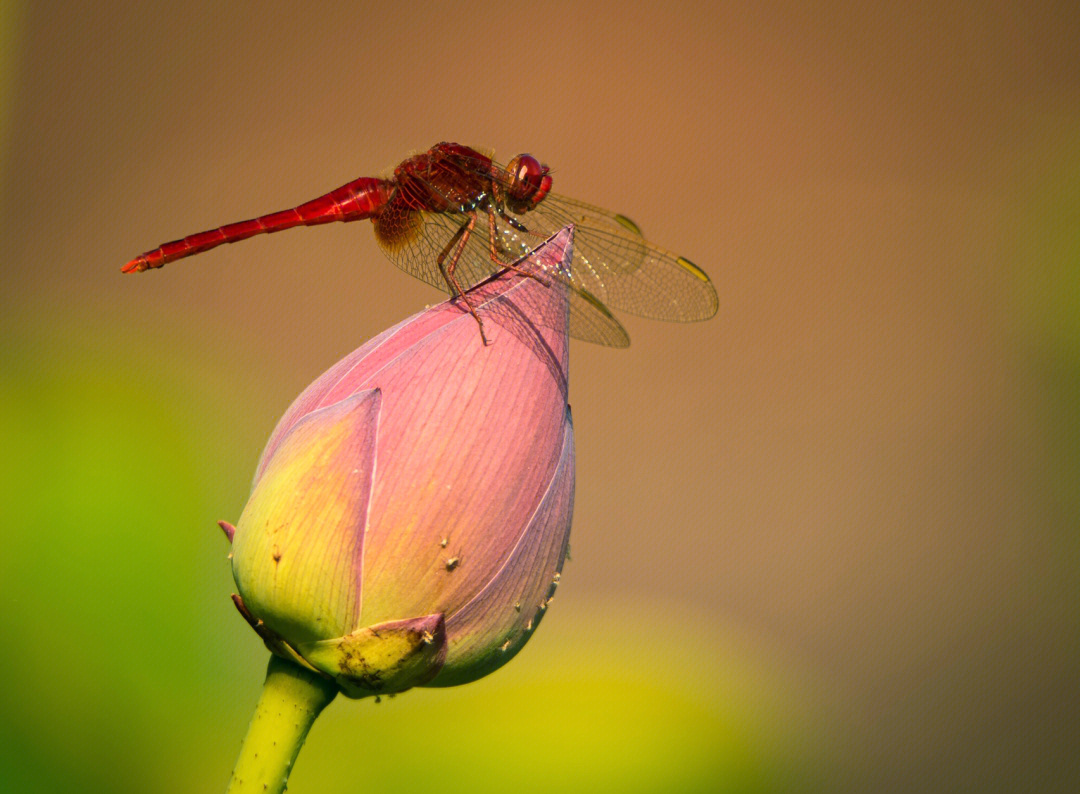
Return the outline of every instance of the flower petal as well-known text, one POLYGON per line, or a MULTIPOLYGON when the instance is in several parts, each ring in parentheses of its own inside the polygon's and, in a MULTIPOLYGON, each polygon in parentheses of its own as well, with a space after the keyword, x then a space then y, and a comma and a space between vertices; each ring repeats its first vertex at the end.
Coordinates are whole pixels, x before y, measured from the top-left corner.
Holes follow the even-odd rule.
POLYGON ((567 549, 573 509, 575 462, 572 426, 568 411, 560 459, 546 493, 512 551, 494 577, 466 604, 447 618, 446 626, 450 651, 443 669, 428 686, 447 686, 466 683, 488 674, 511 659, 528 639, 545 613, 559 580, 567 549))
MULTIPOLYGON (((360 390, 379 385, 378 375, 385 367, 394 367, 397 358, 447 325, 473 325, 475 340, 468 340, 470 349, 480 342, 475 325, 460 299, 454 298, 418 313, 376 336, 338 362, 315 381, 293 402, 272 433, 257 468, 255 483, 261 477, 285 434, 298 421, 313 410, 332 404, 360 390)), ((469 290, 469 303, 482 315, 493 348, 499 346, 499 336, 516 337, 525 348, 548 368, 553 378, 561 383, 564 401, 566 396, 566 341, 569 311, 565 293, 557 281, 542 290, 536 281, 505 271, 469 290)), ((535 249, 529 257, 518 262, 518 268, 534 273, 567 272, 572 258, 573 228, 567 227, 535 249)))
POLYGON ((245 615, 264 639, 336 679, 346 693, 355 696, 425 684, 450 685, 475 679, 509 660, 531 635, 553 593, 563 561, 572 512, 574 469, 573 434, 566 401, 569 309, 565 285, 551 275, 570 268, 573 230, 569 226, 520 262, 455 298, 411 317, 342 359, 300 395, 277 425, 259 463, 252 494, 232 538, 234 571, 245 615), (471 309, 482 319, 489 345, 484 345, 471 309))
POLYGON ((233 572, 243 600, 252 614, 294 645, 311 640, 339 637, 355 630, 360 607, 360 578, 382 397, 378 390, 368 390, 305 417, 286 433, 276 454, 256 486, 235 530, 233 549, 233 572))
MULTIPOLYGON (((506 272, 472 292, 493 344, 482 346, 474 319, 465 313, 415 343, 378 372, 377 382, 386 395, 379 444, 380 467, 374 488, 364 572, 363 624, 374 623, 405 615, 439 611, 450 615, 471 599, 503 566, 548 488, 561 457, 565 429, 567 337, 565 296, 557 284, 546 285, 506 272), (537 307, 555 307, 562 317, 562 329, 519 325, 520 317, 534 317, 537 307)), ((565 256, 569 251, 568 236, 553 250, 565 256)))

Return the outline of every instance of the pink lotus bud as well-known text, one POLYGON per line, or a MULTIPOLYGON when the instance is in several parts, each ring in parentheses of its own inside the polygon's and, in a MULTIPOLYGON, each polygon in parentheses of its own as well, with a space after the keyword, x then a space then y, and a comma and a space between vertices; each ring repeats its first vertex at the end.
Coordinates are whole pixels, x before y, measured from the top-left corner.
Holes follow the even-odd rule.
MULTIPOLYGON (((575 465, 572 427, 567 399, 567 298, 561 285, 505 271, 467 293, 492 344, 482 345, 476 322, 456 299, 439 304, 380 334, 329 369, 297 398, 274 430, 259 463, 251 496, 232 535, 237 605, 274 652, 333 678, 350 697, 401 691, 417 685, 442 686, 471 682, 504 664, 524 645, 544 614, 560 576, 571 522, 575 465)), ((537 274, 567 268, 572 257, 572 228, 566 228, 517 266, 537 274)))

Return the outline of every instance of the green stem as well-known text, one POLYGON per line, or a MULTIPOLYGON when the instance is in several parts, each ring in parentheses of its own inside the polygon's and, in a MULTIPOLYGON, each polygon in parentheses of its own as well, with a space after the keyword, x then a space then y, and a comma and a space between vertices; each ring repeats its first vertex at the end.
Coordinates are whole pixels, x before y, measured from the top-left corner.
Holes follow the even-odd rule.
POLYGON ((338 692, 337 685, 327 679, 275 655, 271 655, 264 686, 230 781, 227 794, 254 792, 261 794, 281 794, 285 789, 289 774, 314 720, 338 692))

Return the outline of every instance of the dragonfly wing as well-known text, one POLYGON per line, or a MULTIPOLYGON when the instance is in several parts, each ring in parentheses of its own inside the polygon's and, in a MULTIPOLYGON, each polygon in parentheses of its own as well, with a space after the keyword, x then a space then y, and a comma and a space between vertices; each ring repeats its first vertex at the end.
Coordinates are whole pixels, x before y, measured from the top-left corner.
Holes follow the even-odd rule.
MULTIPOLYGON (((411 275, 447 293, 455 294, 438 267, 437 260, 468 218, 466 214, 416 212, 417 226, 409 242, 403 245, 382 245, 384 251, 394 264, 411 275)), ((454 274, 465 291, 502 269, 501 262, 512 262, 527 255, 545 240, 528 235, 528 245, 513 246, 512 235, 505 232, 506 223, 499 218, 496 228, 496 240, 512 240, 496 248, 499 263, 492 260, 488 218, 486 212, 479 212, 476 223, 458 258, 454 274)), ((627 347, 630 339, 624 328, 597 297, 583 291, 563 273, 548 272, 539 274, 545 280, 561 282, 567 290, 570 333, 576 338, 606 346, 627 347)), ((543 325, 549 324, 548 318, 534 314, 533 319, 543 325)), ((448 265, 453 251, 445 260, 448 265)))
MULTIPOLYGON (((542 237, 515 229, 499 216, 495 216, 495 256, 499 262, 492 260, 492 242, 489 217, 486 212, 479 212, 476 223, 463 249, 455 272, 467 289, 503 267, 502 263, 514 263, 527 257, 561 227, 542 237)), ((537 274, 548 282, 559 282, 566 290, 569 306, 569 327, 571 336, 586 341, 613 347, 627 347, 630 339, 624 328, 599 299, 582 289, 569 274, 544 268, 537 274)), ((425 225, 425 232, 439 228, 438 237, 449 239, 458 228, 460 222, 452 215, 433 215, 425 225)))
POLYGON ((575 289, 569 289, 567 293, 569 297, 570 333, 574 338, 607 346, 621 348, 629 346, 629 336, 621 324, 599 300, 592 296, 575 289))
MULTIPOLYGON (((688 322, 707 319, 715 315, 719 304, 716 292, 707 275, 690 260, 662 249, 645 240, 638 226, 626 216, 558 194, 548 194, 542 201, 523 214, 508 213, 517 223, 498 223, 501 236, 513 259, 525 255, 540 242, 570 224, 576 226, 572 280, 580 291, 608 306, 651 319, 688 322)), ((509 173, 499 164, 492 166, 479 160, 463 167, 497 182, 506 190, 510 190, 509 173)))
MULTIPOLYGON (((443 275, 438 264, 438 260, 468 217, 454 213, 412 212, 414 227, 407 242, 402 244, 388 244, 380 239, 380 245, 387 256, 395 265, 409 274, 445 292, 453 294, 454 290, 443 275)), ((465 291, 497 271, 497 265, 487 257, 479 257, 473 253, 477 241, 470 239, 463 254, 458 260, 454 274, 465 291)), ((480 230, 479 237, 486 241, 488 235, 486 226, 480 230)), ((446 264, 450 262, 451 256, 447 255, 446 264)), ((471 237, 478 237, 475 229, 471 237)))
POLYGON ((714 316, 718 307, 717 293, 707 275, 690 260, 660 248, 643 239, 637 226, 623 216, 557 195, 550 195, 520 220, 531 228, 561 227, 573 222, 576 228, 573 266, 575 283, 607 305, 646 318, 684 322, 704 320, 714 316))
POLYGON ((573 223, 577 227, 586 231, 585 245, 589 246, 589 230, 617 234, 622 241, 619 259, 610 263, 622 273, 631 273, 639 267, 645 258, 648 246, 640 229, 632 220, 625 216, 563 195, 551 194, 539 205, 540 214, 550 217, 549 223, 553 225, 573 223))

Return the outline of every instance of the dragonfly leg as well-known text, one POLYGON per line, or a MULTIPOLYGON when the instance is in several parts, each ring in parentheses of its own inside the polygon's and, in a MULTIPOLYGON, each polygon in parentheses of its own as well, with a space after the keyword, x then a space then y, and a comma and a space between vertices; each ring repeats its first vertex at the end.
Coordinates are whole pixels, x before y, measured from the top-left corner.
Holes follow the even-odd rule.
POLYGON ((532 237, 540 239, 546 239, 544 234, 538 232, 532 231, 526 226, 516 219, 508 215, 500 205, 496 210, 505 222, 517 230, 532 237))
POLYGON ((476 221, 476 216, 474 212, 469 214, 469 220, 459 227, 437 258, 437 264, 452 293, 462 301, 468 311, 478 324, 482 342, 486 347, 489 343, 484 332, 483 322, 469 301, 459 281, 454 273, 460 257, 470 237, 476 221), (445 264, 446 256, 454 249, 453 255, 449 264, 445 264))
MULTIPOLYGON (((513 264, 504 263, 499 257, 496 248, 498 240, 497 229, 495 217, 495 211, 489 203, 487 208, 489 225, 489 246, 490 258, 498 267, 510 270, 524 277, 532 278, 545 287, 549 286, 549 282, 537 274, 526 271, 513 264)), ((500 207, 499 214, 505 217, 500 207)))
MULTIPOLYGON (((461 224, 457 231, 455 232, 437 257, 437 263, 442 271, 443 269, 443 263, 447 256, 451 251, 459 242, 463 236, 467 237, 466 233, 468 229, 471 233, 471 224, 467 222, 461 224)), ((460 253, 454 257, 455 264, 460 253)), ((447 279, 448 286, 452 286, 448 279, 447 279)))
POLYGON ((526 226, 516 219, 508 215, 502 206, 498 206, 497 211, 501 218, 509 225, 517 230, 527 234, 533 234, 526 226))
POLYGON ((505 219, 506 216, 502 208, 502 199, 500 193, 500 186, 498 180, 492 179, 490 183, 492 194, 492 201, 488 203, 487 209, 489 216, 489 235, 494 241, 500 252, 508 257, 512 256, 512 253, 500 237, 497 236, 491 214, 493 205, 498 213, 505 219))
POLYGON ((493 179, 491 183, 494 200, 495 209, 498 214, 508 225, 521 232, 534 237, 542 238, 544 236, 535 232, 531 232, 527 227, 515 218, 512 217, 505 212, 504 202, 500 193, 500 186, 498 181, 493 179))
POLYGON ((499 266, 507 268, 524 276, 533 278, 545 287, 549 286, 548 282, 538 275, 526 272, 512 265, 505 264, 498 260, 495 250, 497 242, 508 255, 512 255, 497 236, 495 213, 508 225, 516 230, 537 238, 542 238, 543 236, 528 230, 526 226, 516 219, 512 217, 505 211, 501 185, 498 180, 493 178, 491 182, 493 201, 488 204, 487 209, 489 217, 489 230, 491 257, 499 266))

